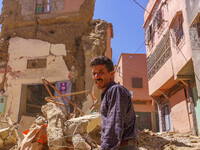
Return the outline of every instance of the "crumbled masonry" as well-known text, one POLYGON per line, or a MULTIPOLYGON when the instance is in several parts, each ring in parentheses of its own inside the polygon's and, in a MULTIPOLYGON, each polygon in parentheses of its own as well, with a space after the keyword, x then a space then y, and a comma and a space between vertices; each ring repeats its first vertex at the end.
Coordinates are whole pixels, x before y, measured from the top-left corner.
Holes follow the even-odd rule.
MULTIPOLYGON (((24 138, 21 143, 17 142, 18 140, 15 132, 13 127, 5 128, 0 130, 0 149, 5 150, 17 150, 21 147, 27 147, 33 150, 39 148, 47 150, 69 149, 82 150, 100 150, 100 140, 101 118, 99 113, 95 112, 88 115, 82 116, 76 118, 72 118, 67 120, 63 113, 59 107, 52 103, 48 103, 42 107, 42 111, 45 117, 40 116, 37 118, 29 129, 29 132, 33 132, 35 129, 39 129, 47 123, 47 128, 43 128, 43 133, 46 133, 47 137, 47 144, 38 142, 40 135, 36 135, 34 139, 33 136, 29 136, 27 139, 28 133, 24 138)), ((200 137, 190 135, 190 133, 186 134, 181 134, 172 132, 162 133, 155 133, 148 130, 144 130, 139 132, 140 139, 139 146, 139 150, 200 150, 200 137)))

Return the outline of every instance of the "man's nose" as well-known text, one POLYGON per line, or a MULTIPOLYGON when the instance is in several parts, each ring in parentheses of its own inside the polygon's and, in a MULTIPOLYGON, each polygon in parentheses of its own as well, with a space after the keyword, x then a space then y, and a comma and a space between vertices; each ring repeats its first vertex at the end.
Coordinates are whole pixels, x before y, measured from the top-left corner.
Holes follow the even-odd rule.
POLYGON ((97 74, 96 72, 94 75, 94 78, 98 78, 99 76, 98 72, 97 74))

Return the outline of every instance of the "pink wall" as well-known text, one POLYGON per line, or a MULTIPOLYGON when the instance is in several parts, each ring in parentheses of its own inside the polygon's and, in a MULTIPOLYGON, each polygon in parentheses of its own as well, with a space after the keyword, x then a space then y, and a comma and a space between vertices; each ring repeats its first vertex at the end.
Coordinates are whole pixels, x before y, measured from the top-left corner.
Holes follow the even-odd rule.
POLYGON ((153 119, 153 113, 155 110, 155 105, 152 106, 152 101, 146 101, 146 104, 134 104, 134 108, 136 112, 151 112, 151 117, 152 129, 154 132, 154 129, 153 122, 154 124, 153 119))
MULTIPOLYGON (((168 60, 159 70, 149 81, 149 88, 150 94, 151 96, 155 96, 155 91, 156 93, 158 89, 159 91, 163 85, 172 77, 175 79, 178 74, 184 67, 192 57, 190 40, 189 31, 189 26, 187 22, 187 17, 186 10, 185 1, 180 0, 172 1, 167 0, 165 5, 163 4, 157 0, 150 0, 146 8, 151 13, 149 14, 145 11, 144 18, 144 28, 147 28, 152 24, 154 19, 151 15, 154 15, 158 10, 162 8, 163 14, 162 14, 164 22, 162 23, 162 27, 161 27, 155 31, 154 38, 154 45, 151 49, 147 43, 146 48, 147 56, 149 56, 156 48, 156 47, 168 30, 170 30, 170 43, 171 47, 172 55, 168 60), (170 26, 177 15, 177 12, 182 12, 183 18, 183 24, 184 38, 183 38, 178 46, 175 45, 174 37, 174 33, 170 26), (157 7, 154 7, 156 3, 157 7)), ((164 3, 165 0, 163 0, 164 3)))
POLYGON ((123 75, 127 76, 124 78, 123 79, 123 85, 130 90, 134 91, 133 92, 133 99, 136 99, 151 100, 150 95, 149 97, 148 87, 147 72, 147 68, 146 55, 144 54, 125 54, 121 53, 122 57, 123 63, 122 61, 123 71, 123 75), (142 77, 143 79, 143 88, 132 88, 132 77, 142 77))
POLYGON ((189 123, 193 121, 191 120, 190 122, 190 116, 188 114, 188 110, 187 101, 185 97, 184 90, 182 90, 178 92, 170 98, 171 113, 173 122, 174 130, 174 131, 182 133, 190 132, 191 130, 190 128, 191 124, 189 123))
POLYGON ((153 125, 153 111, 155 111, 155 105, 152 106, 152 100, 150 96, 149 97, 148 87, 147 72, 146 55, 144 54, 132 54, 122 53, 120 56, 118 63, 116 67, 115 77, 115 81, 126 87, 128 90, 132 90, 133 92, 133 96, 132 100, 135 101, 144 101, 147 103, 145 104, 134 104, 134 108, 136 112, 151 112, 151 118, 152 126, 152 130, 154 130, 153 125), (132 88, 132 77, 142 77, 143 79, 143 88, 132 88))
POLYGON ((151 112, 155 110, 155 106, 154 108, 155 105, 152 106, 152 101, 146 101, 146 104, 134 104, 134 107, 135 111, 140 112, 151 112))

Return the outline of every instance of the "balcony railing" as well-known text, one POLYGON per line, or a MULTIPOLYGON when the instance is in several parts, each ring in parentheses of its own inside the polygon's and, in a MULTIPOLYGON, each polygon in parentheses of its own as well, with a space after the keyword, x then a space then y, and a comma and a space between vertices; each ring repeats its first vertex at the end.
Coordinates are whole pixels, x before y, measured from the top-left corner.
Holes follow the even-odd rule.
POLYGON ((170 41, 169 30, 163 37, 159 44, 158 44, 153 52, 147 59, 147 66, 148 76, 148 80, 150 80, 159 70, 171 56, 172 55, 171 50, 170 41))

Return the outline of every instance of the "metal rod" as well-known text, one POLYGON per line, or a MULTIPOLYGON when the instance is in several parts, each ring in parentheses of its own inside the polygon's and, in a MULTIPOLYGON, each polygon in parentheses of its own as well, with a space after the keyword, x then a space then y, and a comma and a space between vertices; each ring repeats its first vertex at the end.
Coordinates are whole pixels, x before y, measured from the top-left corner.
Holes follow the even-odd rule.
MULTIPOLYGON (((74 106, 83 116, 84 114, 81 109, 76 106, 77 105, 72 102, 71 103, 71 99, 70 101, 66 96, 63 96, 63 94, 49 82, 45 79, 42 79, 46 82, 48 82, 46 83, 50 86, 55 90, 63 97, 66 99, 64 100, 66 100, 73 106, 74 106)), ((52 98, 54 98, 53 95, 52 98)))
MULTIPOLYGON (((43 77, 42 81, 46 89, 51 97, 53 97, 52 93, 51 92, 49 89, 49 88, 45 82, 44 78, 43 77)), ((57 101, 53 98, 53 101, 55 102, 57 101)), ((57 103, 56 106, 58 106, 57 103)))
POLYGON ((46 98, 45 99, 46 101, 56 104, 60 105, 65 106, 63 103, 55 102, 50 100, 46 98))
MULTIPOLYGON (((45 87, 47 90, 50 96, 53 97, 53 95, 52 94, 47 85, 46 82, 50 85, 48 81, 44 78, 42 78, 42 81, 45 86, 45 87)), ((61 109, 63 110, 64 114, 68 116, 69 114, 66 110, 64 106, 61 105, 61 109)), ((53 101, 58 108, 58 104, 57 104, 55 99, 53 98, 53 101)))
POLYGON ((89 90, 85 91, 83 91, 71 93, 64 94, 56 96, 48 97, 49 98, 56 98, 68 96, 81 94, 86 93, 92 92, 89 90))

